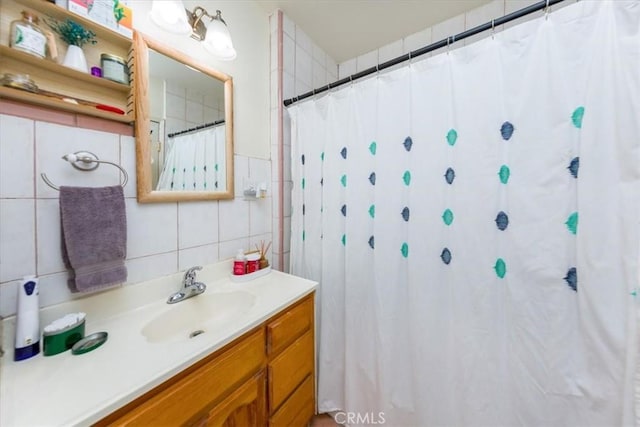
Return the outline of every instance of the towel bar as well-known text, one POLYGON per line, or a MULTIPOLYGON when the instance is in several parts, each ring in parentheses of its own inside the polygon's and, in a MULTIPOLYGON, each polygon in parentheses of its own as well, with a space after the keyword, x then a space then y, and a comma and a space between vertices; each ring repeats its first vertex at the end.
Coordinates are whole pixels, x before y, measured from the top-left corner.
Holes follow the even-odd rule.
MULTIPOLYGON (((75 168, 82 171, 91 171, 96 169, 100 163, 110 164, 118 168, 123 175, 123 181, 121 186, 125 187, 128 181, 128 175, 125 169, 115 163, 109 161, 99 160, 95 154, 87 151, 79 151, 74 153, 62 156, 62 158, 70 163, 75 168)), ((41 177, 48 186, 58 191, 61 189, 52 183, 48 178, 45 173, 41 173, 41 177)))

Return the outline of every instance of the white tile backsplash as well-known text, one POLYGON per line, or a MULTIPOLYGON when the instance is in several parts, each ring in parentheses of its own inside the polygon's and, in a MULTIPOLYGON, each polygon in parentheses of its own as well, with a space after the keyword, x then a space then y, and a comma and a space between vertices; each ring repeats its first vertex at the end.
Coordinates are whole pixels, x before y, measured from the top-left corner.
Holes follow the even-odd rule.
POLYGON ((127 257, 132 258, 168 252, 177 251, 177 203, 145 204, 138 204, 136 200, 126 199, 127 227, 127 257))
POLYGON ((65 271, 60 273, 41 275, 39 277, 39 303, 40 307, 45 307, 51 305, 57 304, 74 299, 83 297, 83 293, 72 293, 69 288, 68 283, 69 274, 65 271))
POLYGON ((37 232, 37 270, 39 275, 56 273, 65 271, 66 268, 62 259, 61 241, 61 222, 59 210, 59 199, 37 199, 36 204, 37 232))
POLYGON ((217 262, 218 260, 219 245, 216 243, 180 250, 178 253, 178 269, 182 271, 195 266, 201 266, 217 262))
POLYGON ((97 131, 41 122, 36 122, 35 131, 36 153, 36 191, 37 197, 43 197, 58 198, 58 191, 51 188, 39 177, 39 173, 46 173, 47 177, 57 186, 65 185, 70 186, 104 186, 115 185, 120 182, 120 173, 118 169, 110 165, 100 165, 96 170, 88 172, 75 169, 67 162, 61 159, 63 155, 80 151, 88 151, 96 155, 99 159, 114 162, 119 162, 119 135, 97 131))
POLYGON ((255 202, 246 201, 241 198, 237 198, 231 201, 226 201, 220 202, 219 211, 219 238, 221 242, 239 239, 249 235, 249 204, 255 202))
MULTIPOLYGON (((235 194, 236 198, 242 198, 244 189, 243 187, 244 181, 246 181, 249 176, 249 161, 247 157, 243 156, 235 155, 234 158, 234 170, 235 194)), ((222 204, 227 203, 223 201, 222 204)))
POLYGON ((271 229, 272 207, 272 200, 269 196, 268 198, 260 199, 255 201, 249 202, 249 214, 250 218, 249 231, 249 235, 252 236, 268 233, 271 229))
POLYGON ((218 207, 219 203, 216 201, 202 201, 198 202, 184 202, 178 203, 178 248, 182 249, 211 244, 218 241, 218 207))
POLYGON ((34 158, 34 121, 27 119, 0 114, 0 198, 32 198, 34 194, 34 179, 33 162, 29 160, 34 158))
POLYGON ((267 182, 268 183, 271 179, 271 172, 270 161, 265 159, 249 158, 249 176, 251 180, 263 182, 267 182))
POLYGON ((25 275, 31 275, 36 274, 35 249, 35 232, 34 199, 1 199, 0 204, 0 283, 21 278, 25 275))
POLYGON ((249 242, 249 238, 242 238, 240 239, 231 240, 219 243, 219 260, 223 260, 233 258, 236 254, 239 248, 246 252, 250 250, 249 242))
MULTIPOLYGON (((56 185, 104 186, 117 184, 122 180, 118 169, 105 164, 91 172, 78 171, 61 159, 62 155, 81 150, 93 151, 99 158, 121 164, 128 171, 129 181, 125 189, 127 220, 127 285, 173 273, 193 265, 211 263, 234 255, 238 248, 249 249, 250 226, 255 235, 253 239, 271 237, 271 198, 256 202, 246 202, 241 197, 231 201, 221 201, 139 204, 136 199, 136 162, 134 137, 19 118, 3 114, 0 118, 0 145, 2 193, 0 197, 0 316, 15 315, 17 285, 24 275, 38 274, 41 281, 40 306, 44 307, 84 296, 70 291, 67 285, 68 274, 62 260, 59 208, 59 193, 48 187, 40 180, 39 172, 45 172, 56 185), (266 213, 254 207, 254 221, 250 224, 249 203, 257 203, 267 208, 266 213), (24 158, 24 162, 16 162, 15 158, 24 158), (22 168, 12 168, 19 163, 22 168)), ((235 155, 237 187, 241 194, 243 176, 266 181, 271 189, 271 160, 235 155)), ((174 118, 173 122, 176 131, 185 127, 184 120, 174 118)))
POLYGON ((12 315, 16 312, 17 302, 17 298, 18 286, 20 283, 17 279, 9 282, 5 283, 0 286, 0 316, 4 317, 12 315))
POLYGON ((272 242, 273 236, 272 238, 272 233, 266 233, 261 235, 251 236, 249 240, 250 249, 255 251, 256 247, 261 247, 263 242, 266 249, 267 245, 269 248, 266 253, 266 257, 270 262, 273 257, 272 246, 268 243, 272 242))
POLYGON ((158 277, 174 273, 178 270, 178 252, 170 252, 166 253, 136 258, 127 259, 125 263, 128 272, 127 283, 131 284, 152 279, 158 277))

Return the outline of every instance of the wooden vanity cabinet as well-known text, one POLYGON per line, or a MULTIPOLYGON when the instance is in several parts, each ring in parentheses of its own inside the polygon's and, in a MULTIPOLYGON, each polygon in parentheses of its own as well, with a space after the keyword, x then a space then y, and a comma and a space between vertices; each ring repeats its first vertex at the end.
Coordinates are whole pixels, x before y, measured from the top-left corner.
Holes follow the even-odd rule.
POLYGON ((96 426, 209 426, 221 427, 306 426, 315 411, 314 294, 310 294, 282 311, 264 323, 137 399, 98 422, 96 426))

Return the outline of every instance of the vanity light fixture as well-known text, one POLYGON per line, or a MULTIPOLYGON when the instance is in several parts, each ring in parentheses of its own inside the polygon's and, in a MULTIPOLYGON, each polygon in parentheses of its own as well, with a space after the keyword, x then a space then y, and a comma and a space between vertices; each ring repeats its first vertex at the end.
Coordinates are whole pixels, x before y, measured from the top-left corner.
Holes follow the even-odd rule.
POLYGON ((192 12, 185 8, 181 0, 154 0, 150 14, 151 19, 155 24, 168 31, 178 34, 190 34, 193 39, 201 41, 206 49, 218 59, 227 61, 235 59, 236 55, 228 28, 222 17, 220 10, 216 10, 215 16, 210 15, 207 10, 197 5, 192 12), (206 16, 210 21, 207 26, 203 20, 206 16), (184 10, 184 14, 179 11, 184 10))

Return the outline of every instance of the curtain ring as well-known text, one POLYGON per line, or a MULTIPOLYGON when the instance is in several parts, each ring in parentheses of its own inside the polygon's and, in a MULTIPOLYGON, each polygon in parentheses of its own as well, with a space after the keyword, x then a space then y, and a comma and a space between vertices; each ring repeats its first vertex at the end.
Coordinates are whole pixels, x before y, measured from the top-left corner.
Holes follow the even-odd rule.
POLYGON ((493 40, 495 36, 495 19, 492 19, 491 24, 491 36, 493 40))
POLYGON ((549 10, 550 5, 549 7, 550 0, 546 0, 545 13, 545 20, 548 20, 549 10))
POLYGON ((449 54, 450 47, 450 43, 451 37, 447 37, 447 54, 449 54))

